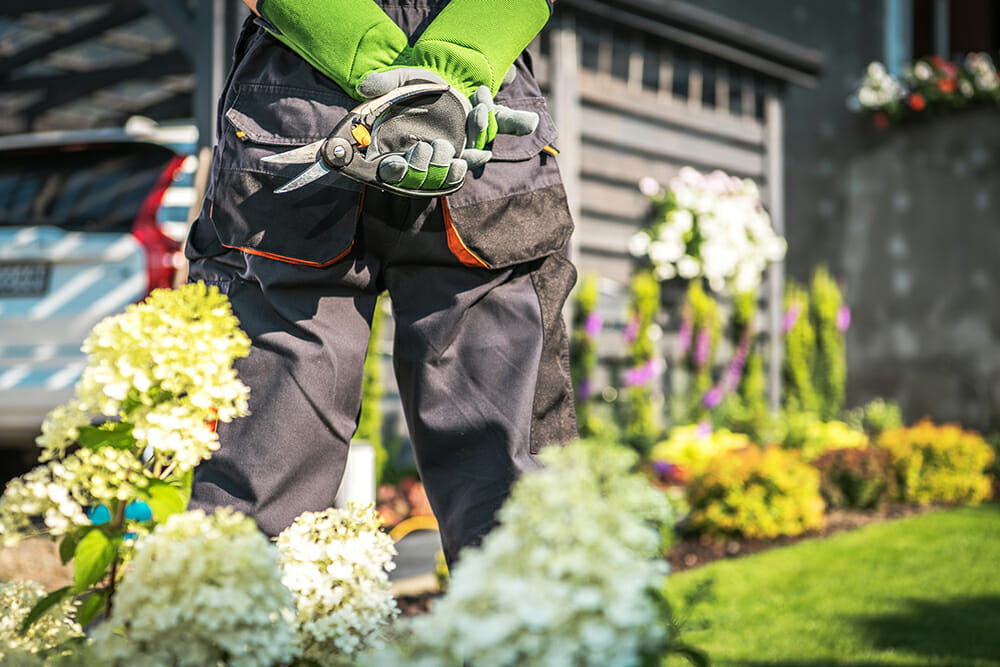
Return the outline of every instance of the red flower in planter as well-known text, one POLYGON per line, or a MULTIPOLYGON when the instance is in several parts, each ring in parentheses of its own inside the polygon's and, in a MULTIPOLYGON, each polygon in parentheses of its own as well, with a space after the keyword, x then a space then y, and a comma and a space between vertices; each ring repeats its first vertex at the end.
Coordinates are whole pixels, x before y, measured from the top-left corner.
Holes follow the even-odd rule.
POLYGON ((940 91, 947 94, 950 94, 955 92, 957 88, 957 83, 955 79, 949 78, 943 78, 938 81, 937 85, 940 91))
POLYGON ((922 111, 926 106, 926 100, 921 94, 917 93, 912 93, 909 97, 907 101, 908 105, 915 111, 922 111))
POLYGON ((888 128, 890 124, 890 120, 888 114, 880 111, 875 113, 873 119, 874 125, 879 129, 884 129, 888 128))

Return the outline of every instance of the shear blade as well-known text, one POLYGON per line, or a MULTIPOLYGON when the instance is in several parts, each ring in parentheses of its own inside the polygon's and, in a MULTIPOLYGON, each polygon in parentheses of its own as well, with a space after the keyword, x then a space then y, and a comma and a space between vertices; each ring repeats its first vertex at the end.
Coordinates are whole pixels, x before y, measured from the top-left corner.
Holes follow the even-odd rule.
POLYGON ((261 161, 279 164, 308 164, 316 161, 318 152, 325 139, 291 150, 261 158, 261 161))
POLYGON ((313 182, 331 172, 321 161, 313 163, 314 164, 287 183, 273 191, 277 194, 289 192, 297 189, 313 182))

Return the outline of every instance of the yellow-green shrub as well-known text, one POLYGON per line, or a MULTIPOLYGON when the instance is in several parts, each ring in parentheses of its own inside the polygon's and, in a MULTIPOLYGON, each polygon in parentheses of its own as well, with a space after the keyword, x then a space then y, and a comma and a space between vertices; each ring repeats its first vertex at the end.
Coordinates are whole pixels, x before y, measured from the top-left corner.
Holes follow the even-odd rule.
POLYGON ((650 453, 649 460, 666 462, 681 467, 684 479, 701 473, 709 460, 721 453, 746 447, 752 443, 747 435, 733 433, 726 429, 713 430, 708 423, 675 427, 670 430, 667 439, 655 444, 650 453))
POLYGON ((763 448, 753 445, 740 450, 727 452, 710 459, 703 473, 694 477, 688 487, 688 498, 691 508, 690 520, 693 527, 708 534, 738 536, 753 538, 771 538, 783 535, 795 535, 823 526, 825 505, 820 493, 820 472, 801 459, 799 455, 776 446, 763 448))
POLYGON ((803 441, 800 446, 801 454, 806 461, 812 461, 824 453, 831 450, 849 448, 860 448, 869 445, 869 438, 863 431, 854 429, 845 422, 833 420, 831 421, 813 421, 806 427, 803 441))
POLYGON ((960 504, 976 504, 991 497, 990 477, 983 472, 994 462, 994 451, 981 435, 972 431, 966 431, 956 424, 937 425, 926 419, 911 427, 892 429, 882 432, 876 444, 889 453, 898 488, 899 500, 923 504, 937 503, 960 504))

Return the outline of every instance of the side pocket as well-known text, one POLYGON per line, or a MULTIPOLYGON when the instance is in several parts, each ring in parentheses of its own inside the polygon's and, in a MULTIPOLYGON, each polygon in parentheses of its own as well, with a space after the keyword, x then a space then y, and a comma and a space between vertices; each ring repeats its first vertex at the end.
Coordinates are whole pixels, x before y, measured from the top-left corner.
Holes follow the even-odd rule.
POLYGON ((505 100, 513 108, 533 111, 539 114, 539 126, 531 135, 520 137, 498 135, 492 147, 494 157, 480 172, 470 174, 463 188, 445 200, 444 211, 451 251, 467 265, 501 268, 543 257, 563 247, 572 233, 573 225, 552 143, 556 140, 557 132, 542 97, 505 100), (455 250, 459 246, 469 253, 465 256, 455 250), (480 263, 469 262, 470 256, 476 258, 480 263))
POLYGON ((535 290, 539 300, 543 333, 543 345, 534 395, 530 441, 531 453, 538 453, 543 446, 556 443, 564 444, 578 436, 574 398, 570 375, 568 337, 562 313, 563 306, 576 280, 576 270, 570 262, 559 254, 553 254, 541 260, 531 274, 535 290))
POLYGON ((223 246, 276 260, 310 266, 327 266, 344 257, 353 245, 361 196, 360 185, 334 173, 293 192, 278 194, 273 192, 304 169, 302 165, 276 165, 260 161, 263 157, 324 138, 355 103, 350 98, 334 91, 322 91, 261 84, 240 84, 230 107, 224 114, 225 123, 222 129, 220 159, 209 215, 223 246))

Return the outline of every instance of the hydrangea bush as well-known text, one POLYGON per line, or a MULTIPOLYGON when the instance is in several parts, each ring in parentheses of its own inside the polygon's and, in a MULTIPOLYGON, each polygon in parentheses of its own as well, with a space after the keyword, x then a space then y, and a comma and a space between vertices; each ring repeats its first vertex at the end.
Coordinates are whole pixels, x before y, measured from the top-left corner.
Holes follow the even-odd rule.
POLYGON ((19 662, 30 662, 33 656, 38 656, 38 664, 42 664, 42 656, 51 649, 71 639, 82 635, 82 629, 72 618, 74 604, 69 600, 62 600, 53 611, 42 618, 25 633, 20 632, 23 623, 32 609, 47 595, 44 588, 35 582, 19 581, 9 581, 0 584, 0 655, 0 662, 7 664, 19 662))
POLYGON ((176 290, 156 290, 143 302, 97 324, 83 344, 89 360, 70 402, 53 410, 42 426, 40 466, 9 483, 0 499, 0 541, 6 547, 39 533, 61 540, 60 554, 64 562, 73 561, 73 583, 45 598, 26 621, 33 624, 45 608, 66 597, 78 599, 77 620, 84 627, 102 611, 107 612, 135 540, 187 506, 192 469, 218 446, 213 424, 246 414, 248 389, 237 379, 232 362, 249 351, 249 340, 239 327, 226 297, 213 287, 193 283, 176 290))
POLYGON ((134 556, 116 594, 112 614, 92 632, 94 653, 102 666, 164 665, 199 667, 223 663, 232 667, 271 667, 291 660, 295 654, 296 639, 292 625, 294 603, 292 594, 283 584, 278 552, 249 517, 222 508, 210 516, 199 510, 173 515, 138 542, 134 556))
POLYGON ((758 188, 753 181, 734 177, 718 170, 705 174, 685 166, 664 190, 652 179, 644 178, 639 187, 654 203, 654 220, 650 227, 633 235, 628 243, 631 255, 650 263, 658 280, 704 278, 715 292, 756 290, 766 265, 783 259, 787 247, 784 239, 775 233, 769 216, 762 204, 758 188))
POLYGON ((662 557, 662 532, 674 519, 669 501, 643 477, 632 472, 639 458, 631 449, 588 441, 561 448, 548 448, 541 455, 546 467, 521 477, 500 513, 498 527, 486 537, 481 547, 465 550, 454 568, 446 594, 429 613, 401 625, 398 641, 388 650, 370 657, 371 664, 530 666, 536 665, 617 666, 651 664, 672 645, 659 596, 667 567, 662 557))
POLYGON ((296 615, 294 623, 298 638, 300 656, 319 665, 351 665, 362 652, 382 644, 391 621, 398 611, 391 593, 388 572, 395 568, 392 559, 396 552, 392 539, 379 529, 380 521, 372 508, 351 505, 347 508, 304 513, 277 537, 277 545, 280 552, 284 583, 296 596, 296 615))

